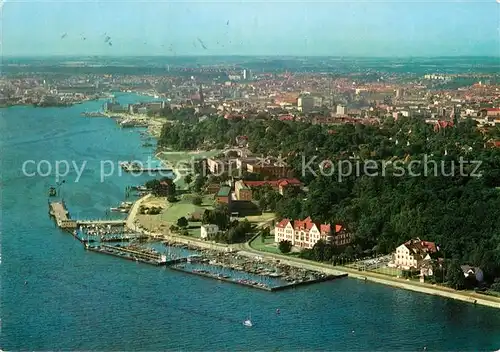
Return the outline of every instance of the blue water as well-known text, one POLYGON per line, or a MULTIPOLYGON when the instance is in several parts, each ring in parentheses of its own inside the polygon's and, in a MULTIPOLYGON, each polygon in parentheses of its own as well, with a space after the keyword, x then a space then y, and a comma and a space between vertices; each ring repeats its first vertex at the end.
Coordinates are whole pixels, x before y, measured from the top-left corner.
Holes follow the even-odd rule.
MULTIPOLYGON (((138 132, 118 128, 112 119, 82 118, 79 112, 97 110, 102 102, 91 102, 67 108, 51 108, 15 107, 1 110, 0 122, 1 188, 1 324, 0 347, 4 350, 185 350, 193 351, 233 350, 392 350, 421 351, 425 345, 428 351, 491 351, 500 348, 500 313, 496 310, 351 279, 343 279, 282 292, 270 293, 128 261, 83 250, 82 245, 71 236, 58 230, 48 216, 47 191, 54 179, 24 176, 21 170, 22 161, 47 159, 50 163, 62 159, 89 162, 79 182, 73 182, 77 172, 69 173, 62 188, 63 196, 74 217, 102 217, 105 210, 122 202, 126 185, 141 183, 131 175, 111 176, 100 182, 99 163, 103 158, 116 161, 149 156, 151 149, 143 148, 138 132), (248 315, 252 315, 253 328, 243 327, 242 322, 248 315), (274 314, 278 307, 281 315, 274 314)), ((130 101, 149 98, 129 96, 130 101)))

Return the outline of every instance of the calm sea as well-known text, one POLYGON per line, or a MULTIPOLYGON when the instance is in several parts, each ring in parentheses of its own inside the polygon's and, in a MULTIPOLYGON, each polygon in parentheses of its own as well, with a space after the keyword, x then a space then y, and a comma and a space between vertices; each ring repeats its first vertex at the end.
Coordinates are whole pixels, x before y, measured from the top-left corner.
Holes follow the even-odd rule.
MULTIPOLYGON (((80 112, 97 110, 102 101, 62 108, 14 107, 0 110, 1 200, 1 324, 0 347, 5 350, 159 350, 215 351, 254 350, 279 351, 308 350, 350 351, 357 350, 383 350, 428 351, 492 351, 500 348, 500 311, 351 279, 345 279, 278 293, 268 293, 197 277, 84 251, 81 244, 56 228, 48 215, 47 190, 54 182, 53 177, 24 177, 21 168, 25 160, 47 160, 54 166, 56 160, 74 161, 78 165, 88 162, 79 182, 75 182, 76 171, 70 172, 60 190, 72 214, 80 218, 105 217, 105 210, 124 200, 126 186, 144 181, 129 175, 115 175, 100 183, 100 160, 146 159, 152 152, 151 148, 142 147, 143 141, 137 130, 119 129, 112 119, 80 117, 80 112), (250 315, 254 324, 252 328, 243 327, 242 321, 250 315), (282 314, 275 315, 278 307, 282 314)), ((118 97, 122 103, 149 99, 132 95, 118 97)))

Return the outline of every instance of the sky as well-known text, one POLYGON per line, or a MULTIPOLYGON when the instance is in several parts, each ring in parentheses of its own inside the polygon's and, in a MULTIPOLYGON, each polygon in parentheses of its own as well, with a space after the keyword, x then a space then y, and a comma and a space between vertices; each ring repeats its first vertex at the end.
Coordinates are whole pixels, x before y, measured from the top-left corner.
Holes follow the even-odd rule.
POLYGON ((143 0, 7 0, 3 2, 1 32, 1 48, 3 56, 88 55, 132 56, 167 55, 252 55, 402 57, 413 56, 500 56, 500 3, 495 0, 473 0, 465 1, 443 0, 383 0, 317 1, 276 0, 260 1, 228 0, 195 1, 143 0), (105 32, 111 39, 112 46, 105 42, 105 32))

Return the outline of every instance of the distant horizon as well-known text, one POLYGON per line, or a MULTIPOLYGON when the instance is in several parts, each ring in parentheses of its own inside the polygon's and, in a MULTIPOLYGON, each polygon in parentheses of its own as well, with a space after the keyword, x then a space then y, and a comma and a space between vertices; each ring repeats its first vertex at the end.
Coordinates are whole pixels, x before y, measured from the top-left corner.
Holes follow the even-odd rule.
POLYGON ((99 0, 90 2, 32 0, 2 2, 1 52, 4 57, 98 56, 124 57, 133 56, 155 57, 228 56, 345 57, 405 58, 410 57, 500 57, 499 17, 500 5, 493 0, 443 1, 436 2, 407 0, 388 0, 373 2, 355 0, 319 2, 272 1, 189 1, 99 0), (480 24, 473 23, 473 19, 482 19, 480 24))
POLYGON ((104 54, 100 55, 84 54, 55 54, 37 55, 2 55, 2 58, 53 58, 89 58, 93 57, 106 58, 145 58, 154 57, 177 58, 190 57, 188 58, 203 57, 237 57, 260 58, 265 58, 269 57, 274 58, 342 58, 368 59, 372 58, 381 59, 402 59, 425 58, 433 59, 442 58, 487 58, 500 59, 500 55, 438 55, 434 56, 430 55, 424 56, 415 56, 411 55, 405 56, 376 56, 348 55, 306 55, 262 54, 196 54, 174 55, 157 54, 141 55, 126 54, 124 55, 108 55, 104 54))

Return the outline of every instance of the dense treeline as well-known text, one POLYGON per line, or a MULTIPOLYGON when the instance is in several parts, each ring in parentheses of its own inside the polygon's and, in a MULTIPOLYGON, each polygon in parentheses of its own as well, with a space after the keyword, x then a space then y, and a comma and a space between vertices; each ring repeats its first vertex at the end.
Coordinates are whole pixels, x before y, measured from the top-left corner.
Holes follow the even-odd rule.
POLYGON ((483 135, 472 120, 461 121, 454 126, 435 131, 433 125, 410 119, 388 120, 379 126, 345 125, 328 127, 306 123, 275 121, 230 121, 220 118, 211 118, 199 123, 181 123, 164 126, 159 145, 178 149, 191 149, 232 145, 239 134, 249 136, 250 149, 256 154, 282 154, 308 188, 307 194, 289 193, 275 198, 263 195, 261 205, 289 218, 303 218, 310 215, 315 220, 343 224, 356 237, 353 247, 360 251, 373 250, 379 253, 388 253, 401 243, 415 237, 438 243, 446 257, 462 263, 481 267, 489 280, 500 276, 500 190, 496 189, 500 184, 500 149, 485 147, 485 142, 492 138, 500 138, 500 129, 494 128, 483 135), (320 165, 325 158, 333 162, 320 165), (348 174, 349 164, 353 171, 348 174), (314 157, 314 162, 308 163, 314 157))

